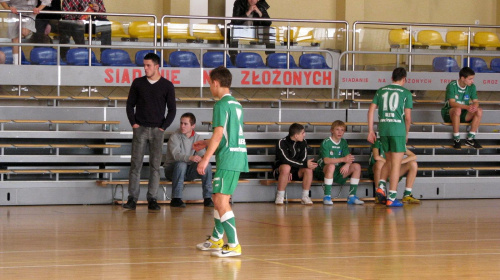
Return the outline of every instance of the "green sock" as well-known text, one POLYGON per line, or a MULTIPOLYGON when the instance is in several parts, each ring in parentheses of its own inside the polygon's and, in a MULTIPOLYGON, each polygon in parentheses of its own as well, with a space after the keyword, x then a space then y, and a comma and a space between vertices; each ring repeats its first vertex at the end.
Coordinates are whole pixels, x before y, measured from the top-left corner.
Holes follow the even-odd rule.
POLYGON ((412 188, 405 188, 405 190, 403 196, 403 197, 410 196, 412 193, 412 188))
POLYGON ((475 138, 475 133, 473 133, 469 132, 467 138, 469 140, 471 140, 475 138))
POLYGON ((224 233, 224 229, 222 224, 221 221, 219 214, 217 210, 214 210, 214 220, 215 224, 212 235, 212 239, 219 240, 222 238, 223 238, 224 233))
POLYGON ((397 191, 389 191, 388 199, 392 201, 393 201, 395 200, 397 195, 397 191))
POLYGON ((385 191, 386 189, 386 181, 382 180, 380 180, 378 186, 378 188, 380 188, 385 191))
POLYGON ((329 185, 324 185, 324 193, 325 197, 326 195, 330 195, 331 197, 331 192, 332 186, 331 184, 329 185))
POLYGON ((454 135, 453 138, 455 141, 459 141, 460 139, 460 135, 458 134, 456 135, 454 135))
POLYGON ((350 181, 351 181, 350 188, 349 196, 356 196, 357 190, 358 185, 360 180, 359 178, 351 178, 350 181))
POLYGON ((221 219, 222 225, 226 234, 228 239, 228 243, 231 245, 235 245, 239 243, 237 237, 237 233, 235 224, 235 220, 234 213, 231 211, 225 213, 221 219))
POLYGON ((357 189, 358 185, 356 184, 351 184, 350 187, 349 196, 355 196, 357 192, 357 189))

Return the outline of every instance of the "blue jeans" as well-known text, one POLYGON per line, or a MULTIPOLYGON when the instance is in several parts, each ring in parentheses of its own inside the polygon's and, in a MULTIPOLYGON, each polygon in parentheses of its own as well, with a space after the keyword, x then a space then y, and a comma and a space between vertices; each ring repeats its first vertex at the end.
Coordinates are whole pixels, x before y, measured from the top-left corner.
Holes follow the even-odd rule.
POLYGON ((190 181, 201 178, 202 182, 203 198, 211 198, 212 194, 212 167, 210 163, 207 166, 205 170, 205 175, 199 175, 197 171, 197 167, 198 163, 193 162, 189 163, 178 161, 171 165, 165 167, 165 175, 167 179, 172 181, 172 198, 182 198, 182 193, 184 186, 184 181, 190 181))
POLYGON ((159 187, 160 175, 160 168, 162 152, 162 148, 164 140, 164 132, 157 127, 145 127, 141 126, 133 129, 133 135, 131 159, 131 165, 129 175, 129 186, 128 190, 129 194, 128 199, 133 199, 137 202, 140 191, 140 182, 141 170, 143 165, 144 153, 146 147, 149 141, 149 169, 150 171, 148 187, 147 200, 156 199, 157 192, 159 187))

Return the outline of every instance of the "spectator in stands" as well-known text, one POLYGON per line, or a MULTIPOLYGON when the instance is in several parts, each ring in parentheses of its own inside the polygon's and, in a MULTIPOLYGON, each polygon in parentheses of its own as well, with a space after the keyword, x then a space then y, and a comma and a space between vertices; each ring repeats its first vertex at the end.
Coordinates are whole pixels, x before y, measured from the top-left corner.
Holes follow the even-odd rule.
MULTIPOLYGON (((53 32, 54 33, 59 33, 59 21, 61 18, 61 14, 38 14, 35 20, 36 33, 34 34, 33 41, 37 43, 52 43, 52 39, 49 37, 49 33, 53 32)), ((61 11, 61 0, 51 0, 50 6, 46 6, 42 11, 61 11)), ((41 6, 41 0, 38 0, 38 5, 41 6)))
POLYGON ((198 249, 204 251, 215 251, 211 254, 218 257, 229 257, 241 255, 241 247, 238 240, 235 222, 235 217, 230 204, 230 198, 237 186, 241 172, 248 172, 248 164, 246 144, 243 129, 243 112, 241 104, 231 95, 230 88, 232 80, 232 74, 227 68, 220 66, 211 71, 209 81, 211 94, 220 100, 213 107, 213 134, 211 139, 194 142, 194 149, 198 151, 207 147, 206 153, 198 164, 197 170, 200 175, 205 174, 212 155, 216 154, 216 171, 214 175, 213 192, 214 208, 214 220, 215 226, 211 235, 205 242, 197 244, 198 249), (227 236, 228 243, 222 246, 224 232, 227 236))
POLYGON ((131 164, 129 176, 129 190, 128 201, 123 207, 131 210, 135 210, 140 191, 140 176, 143 163, 144 151, 149 142, 149 169, 150 171, 147 198, 148 202, 148 208, 152 210, 160 210, 156 197, 160 179, 160 169, 162 150, 164 139, 164 131, 170 126, 174 119, 176 114, 175 91, 173 84, 161 76, 159 70, 160 57, 153 53, 148 53, 144 58, 144 62, 145 76, 134 79, 130 88, 126 106, 127 117, 133 129, 133 134, 131 160, 131 164), (165 113, 168 108, 168 112, 165 118, 165 113))
MULTIPOLYGON (((399 177, 399 182, 406 174, 406 187, 404 192, 402 201, 406 203, 415 204, 421 203, 419 202, 421 201, 413 197, 412 193, 413 185, 415 181, 417 173, 418 167, 417 161, 417 156, 413 152, 406 148, 405 156, 402 161, 401 166, 399 177)), ((371 147, 371 154, 369 162, 368 174, 370 178, 375 182, 383 181, 385 185, 387 178, 381 178, 381 172, 382 168, 386 162, 385 153, 381 142, 378 138, 371 147)), ((379 198, 377 195, 374 203, 386 204, 386 198, 379 202, 379 198)))
POLYGON ((451 82, 447 85, 446 90, 445 104, 441 111, 444 122, 451 122, 453 127, 453 147, 458 150, 461 149, 459 130, 460 123, 467 122, 471 124, 470 130, 466 139, 465 144, 476 149, 481 149, 482 147, 475 139, 482 117, 482 108, 479 108, 479 103, 475 86, 474 81, 475 72, 470 67, 463 67, 459 73, 459 79, 451 82))
MULTIPOLYGON (((270 18, 267 11, 270 7, 265 0, 236 0, 234 3, 232 17, 254 18, 270 18)), ((271 21, 247 20, 233 20, 229 23, 232 25, 255 26, 269 27, 272 23, 271 21)), ((275 42, 274 38, 269 37, 270 32, 270 28, 264 28, 261 33, 266 35, 261 38, 264 42, 266 44, 266 48, 275 48, 275 42)), ((234 48, 238 48, 238 42, 237 35, 233 34, 235 38, 229 38, 230 47, 234 48)), ((229 51, 230 57, 234 65, 237 51, 229 51)), ((232 28, 233 32, 236 32, 237 29, 232 28)), ((267 54, 271 53, 266 51, 266 55, 267 54)))
POLYGON ((320 147, 319 157, 317 162, 318 166, 315 170, 315 175, 318 180, 324 180, 324 193, 323 204, 328 205, 333 205, 331 197, 331 191, 333 182, 342 185, 346 183, 348 177, 350 177, 350 189, 347 203, 353 205, 360 205, 365 204, 356 195, 361 173, 361 167, 359 163, 354 163, 355 158, 350 153, 347 142, 343 137, 346 127, 345 122, 336 119, 331 126, 331 136, 323 140, 320 147))
MULTIPOLYGON (((88 28, 88 15, 68 14, 62 16, 62 20, 59 25, 60 35, 60 44, 68 44, 71 36, 76 44, 85 44, 85 39, 84 34, 88 28)), ((94 12, 105 13, 106 11, 103 0, 63 0, 62 5, 62 11, 81 12, 94 12)), ((108 21, 106 16, 99 15, 97 16, 92 16, 93 24, 92 34, 101 33, 101 45, 111 45, 111 23, 108 21)), ((61 48, 61 58, 66 59, 66 54, 69 48, 61 48)), ((101 51, 105 49, 102 47, 101 51)))
MULTIPOLYGON (((235 17, 258 18, 270 18, 267 11, 270 7, 265 0, 236 0, 234 3, 232 16, 235 17)), ((261 26, 270 26, 272 22, 270 21, 255 21, 247 20, 249 21, 239 20, 232 20, 230 24, 235 25, 261 26)))
POLYGON ((397 193, 397 188, 401 165, 406 149, 406 144, 411 123, 412 95, 410 91, 403 87, 406 81, 406 70, 400 67, 395 69, 392 74, 392 84, 382 87, 377 91, 368 111, 368 121, 369 131, 367 139, 370 143, 374 144, 376 140, 376 135, 374 131, 374 112, 378 107, 378 129, 382 146, 386 154, 386 162, 383 167, 381 173, 381 178, 386 178, 390 173, 390 189, 386 199, 385 183, 380 180, 376 191, 379 201, 386 200, 386 207, 401 207, 403 204, 396 199, 397 193))
MULTIPOLYGON (((21 34, 22 38, 30 38, 36 30, 35 25, 35 17, 45 6, 50 5, 51 0, 42 0, 40 6, 36 6, 38 0, 0 0, 0 3, 4 9, 11 10, 9 11, 13 12, 8 14, 8 36, 12 41, 12 43, 20 43, 19 34, 19 18, 17 10, 31 10, 34 12, 31 14, 22 14, 22 25, 21 34)), ((19 64, 19 50, 17 46, 13 46, 13 64, 19 64)))
POLYGON ((308 150, 307 142, 305 139, 305 128, 301 124, 293 123, 289 128, 289 135, 279 140, 276 147, 276 159, 273 166, 273 172, 274 176, 278 181, 278 189, 275 204, 282 205, 284 201, 284 196, 287 185, 290 181, 302 180, 302 187, 303 189, 301 203, 307 205, 312 205, 313 203, 309 196, 309 192, 313 178, 313 171, 318 165, 312 158, 307 160, 308 150))
POLYGON ((169 137, 168 146, 164 168, 166 178, 172 181, 172 194, 171 207, 184 207, 186 206, 182 199, 182 193, 185 180, 190 181, 198 178, 202 178, 203 197, 205 206, 214 207, 213 202, 211 198, 212 194, 212 167, 210 163, 207 164, 204 175, 197 174, 197 167, 207 149, 195 151, 192 145, 196 142, 202 140, 201 136, 195 132, 196 117, 191 113, 184 113, 180 119, 180 128, 173 134, 169 137))
POLYGON ((5 64, 6 60, 6 56, 4 52, 2 51, 0 51, 0 64, 5 64))

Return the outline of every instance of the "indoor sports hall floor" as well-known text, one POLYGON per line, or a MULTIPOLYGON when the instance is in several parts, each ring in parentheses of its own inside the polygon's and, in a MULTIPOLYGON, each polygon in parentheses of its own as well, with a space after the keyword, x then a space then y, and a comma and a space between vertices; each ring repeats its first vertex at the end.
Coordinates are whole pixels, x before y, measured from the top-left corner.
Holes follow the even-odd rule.
POLYGON ((368 203, 364 206, 350 206, 339 202, 330 208, 318 203, 310 207, 294 203, 280 207, 270 203, 238 203, 234 205, 239 239, 244 253, 238 258, 220 259, 195 249, 196 244, 203 241, 213 228, 212 209, 195 204, 182 209, 162 205, 160 212, 148 213, 147 206, 141 205, 134 211, 125 211, 119 206, 104 205, 92 206, 23 206, 0 208, 0 279, 324 279, 500 279, 500 204, 498 199, 477 200, 428 200, 419 205, 411 205, 396 209, 388 209, 384 206, 368 203))

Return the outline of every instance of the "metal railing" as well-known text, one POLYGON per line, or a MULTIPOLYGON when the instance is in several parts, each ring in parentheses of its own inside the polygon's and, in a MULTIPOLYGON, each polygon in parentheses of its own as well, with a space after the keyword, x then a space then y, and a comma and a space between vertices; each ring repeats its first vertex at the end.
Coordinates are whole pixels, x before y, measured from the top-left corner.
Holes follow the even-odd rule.
MULTIPOLYGON (((441 56, 445 55, 456 56, 460 56, 460 61, 461 61, 460 65, 463 66, 464 57, 470 57, 470 53, 462 53, 462 54, 451 52, 435 52, 417 53, 406 51, 408 52, 396 52, 398 53, 387 51, 389 52, 371 51, 347 51, 342 53, 341 53, 338 59, 338 63, 341 63, 343 55, 344 56, 348 57, 351 53, 352 55, 359 54, 386 55, 402 55, 400 54, 407 55, 437 55, 441 56)), ((340 98, 340 90, 348 88, 340 88, 340 75, 337 75, 337 80, 335 84, 337 85, 337 91, 336 98, 340 98)), ((499 54, 481 54, 481 56, 490 57, 496 57, 500 56, 500 52, 499 54)), ((352 100, 356 99, 355 98, 353 93, 352 100)), ((395 65, 396 68, 399 65, 395 65)), ((346 71, 350 71, 347 68, 346 71)), ((438 73, 437 71, 433 73, 438 73)), ((340 70, 337 72, 340 73, 340 70)), ((355 71, 354 69, 351 71, 355 71)), ((470 63, 470 61, 467 62, 470 63)), ((346 97, 347 100, 347 94, 346 97)))
MULTIPOLYGON (((403 22, 388 22, 366 21, 355 21, 353 24, 352 51, 356 51, 356 41, 357 25, 372 25, 395 26, 406 26, 408 29, 409 35, 408 54, 409 52, 408 67, 408 71, 411 72, 412 70, 412 55, 414 55, 412 44, 413 38, 413 28, 418 26, 439 27, 467 28, 468 39, 467 44, 467 54, 471 54, 471 40, 473 33, 471 32, 471 28, 493 28, 498 29, 500 26, 494 25, 485 25, 463 24, 454 24, 432 23, 425 23, 403 22)), ((352 70, 356 69, 355 68, 355 53, 353 53, 352 58, 352 70)), ((437 54, 442 55, 443 53, 437 54)))

